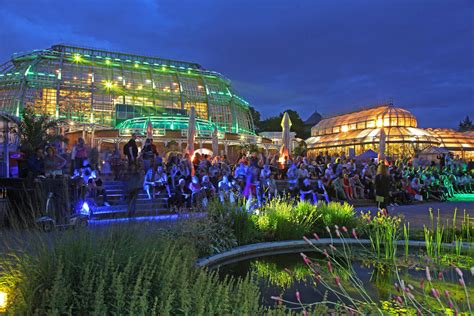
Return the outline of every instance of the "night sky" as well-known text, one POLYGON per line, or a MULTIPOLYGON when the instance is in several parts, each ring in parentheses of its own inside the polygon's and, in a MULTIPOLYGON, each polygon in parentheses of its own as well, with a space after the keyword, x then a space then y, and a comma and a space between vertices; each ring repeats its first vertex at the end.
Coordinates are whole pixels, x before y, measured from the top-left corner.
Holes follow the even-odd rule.
POLYGON ((296 109, 305 120, 315 109, 326 116, 392 100, 394 104, 408 109, 415 114, 421 127, 456 127, 459 121, 467 114, 474 118, 474 1, 469 0, 347 1, 292 0, 284 1, 181 0, 157 1, 146 0, 126 1, 110 0, 50 1, 0 0, 0 62, 8 61, 11 53, 49 47, 57 42, 195 62, 206 68, 220 72, 232 80, 235 87, 265 118, 288 108, 296 109))

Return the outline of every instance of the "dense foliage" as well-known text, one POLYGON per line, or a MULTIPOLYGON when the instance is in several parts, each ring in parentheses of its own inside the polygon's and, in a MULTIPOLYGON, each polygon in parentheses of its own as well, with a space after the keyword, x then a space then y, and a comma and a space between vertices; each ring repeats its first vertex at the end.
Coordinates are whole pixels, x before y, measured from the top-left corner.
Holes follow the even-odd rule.
POLYGON ((263 241, 276 241, 298 239, 316 232, 324 233, 326 226, 340 225, 341 226, 353 227, 358 221, 352 206, 346 203, 342 204, 332 202, 328 204, 321 203, 317 205, 313 205, 307 202, 283 199, 274 199, 269 203, 265 204, 254 213, 250 213, 246 211, 242 201, 240 204, 233 205, 229 203, 222 203, 218 200, 212 201, 208 207, 208 216, 212 221, 217 222, 230 228, 226 238, 232 235, 240 245, 263 241))
POLYGON ((257 286, 247 279, 241 280, 228 279, 220 280, 217 274, 193 267, 197 256, 195 248, 189 241, 181 239, 170 240, 158 232, 146 230, 142 227, 134 226, 100 232, 83 230, 69 233, 62 233, 51 240, 38 239, 35 248, 27 254, 13 255, 3 260, 0 285, 4 289, 9 289, 10 304, 8 312, 12 314, 68 315, 103 315, 107 314, 124 315, 168 315, 172 314, 195 315, 231 314, 238 315, 258 315, 264 312, 259 303, 259 292, 257 286))
POLYGON ((52 144, 58 142, 65 142, 66 140, 64 136, 57 133, 60 122, 47 116, 38 116, 34 114, 34 110, 30 107, 26 107, 21 114, 22 119, 18 127, 18 132, 20 136, 22 150, 29 154, 38 148, 43 148, 48 144, 52 144))

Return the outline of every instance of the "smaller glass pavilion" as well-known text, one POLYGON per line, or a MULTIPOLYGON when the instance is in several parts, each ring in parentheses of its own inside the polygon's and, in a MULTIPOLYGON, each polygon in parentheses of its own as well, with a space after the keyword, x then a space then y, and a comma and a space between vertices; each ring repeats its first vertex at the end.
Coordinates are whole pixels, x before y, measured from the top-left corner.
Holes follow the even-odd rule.
POLYGON ((415 116, 405 109, 395 107, 391 104, 384 104, 358 111, 335 116, 324 119, 312 128, 310 138, 306 140, 308 147, 308 151, 310 155, 316 155, 320 152, 339 153, 343 152, 347 154, 351 148, 354 150, 355 155, 359 154, 369 149, 378 150, 381 132, 383 128, 386 135, 386 153, 393 156, 412 154, 429 146, 436 146, 440 145, 439 139, 433 134, 426 130, 418 128, 415 116))

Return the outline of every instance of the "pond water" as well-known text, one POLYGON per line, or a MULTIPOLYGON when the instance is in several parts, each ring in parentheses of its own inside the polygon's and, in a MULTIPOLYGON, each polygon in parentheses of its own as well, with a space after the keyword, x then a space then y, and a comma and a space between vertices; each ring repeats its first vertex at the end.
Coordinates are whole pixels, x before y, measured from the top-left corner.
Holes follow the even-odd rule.
MULTIPOLYGON (((348 299, 343 296, 337 296, 320 282, 315 282, 314 274, 304 262, 299 253, 288 253, 286 254, 268 255, 239 261, 218 266, 220 276, 231 276, 245 278, 248 274, 256 281, 260 288, 262 296, 262 304, 266 306, 272 306, 278 303, 270 297, 275 296, 296 303, 296 292, 299 291, 302 303, 306 304, 321 301, 327 291, 327 301, 342 301, 346 303, 350 303, 348 299)), ((332 288, 336 289, 335 276, 339 276, 341 283, 349 295, 354 298, 362 298, 361 293, 350 279, 350 274, 356 274, 366 291, 374 302, 391 301, 394 294, 398 295, 394 286, 395 282, 400 283, 400 279, 414 287, 422 299, 429 299, 429 295, 421 297, 422 292, 420 285, 421 280, 426 278, 425 265, 408 264, 398 268, 397 274, 393 266, 375 263, 365 259, 351 260, 351 269, 333 266, 333 275, 328 271, 326 259, 321 255, 305 252, 313 262, 319 263, 318 270, 323 278, 332 288)), ((432 281, 431 285, 426 282, 427 291, 433 287, 437 288, 442 294, 446 289, 461 301, 465 300, 464 290, 458 283, 459 278, 454 267, 446 267, 440 270, 431 269, 432 281)), ((472 285, 473 278, 470 271, 466 269, 463 274, 467 286, 472 285)), ((289 307, 297 308, 299 304, 284 303, 289 307)), ((474 298, 473 290, 469 289, 470 297, 474 298)))

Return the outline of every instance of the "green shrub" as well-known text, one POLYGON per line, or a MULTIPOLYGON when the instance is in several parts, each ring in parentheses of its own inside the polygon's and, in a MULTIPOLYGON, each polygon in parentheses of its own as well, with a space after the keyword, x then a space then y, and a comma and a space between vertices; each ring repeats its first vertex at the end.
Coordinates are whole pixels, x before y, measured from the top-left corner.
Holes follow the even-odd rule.
POLYGON ((244 202, 240 200, 235 204, 232 204, 228 202, 222 203, 217 198, 210 201, 207 209, 208 217, 214 222, 229 227, 231 231, 230 233, 235 238, 238 245, 243 245, 258 241, 262 238, 262 234, 258 229, 253 219, 254 215, 246 211, 244 206, 244 202))
POLYGON ((356 215, 353 209, 353 206, 345 202, 342 204, 335 202, 331 202, 327 204, 319 203, 317 209, 320 216, 317 225, 318 231, 327 226, 332 227, 335 225, 348 227, 348 228, 356 226, 357 220, 356 215))
POLYGON ((2 270, 0 274, 0 287, 9 289, 9 300, 8 313, 23 315, 27 314, 54 315, 102 315, 106 314, 125 315, 168 315, 172 314, 197 315, 233 314, 238 315, 260 315, 265 312, 259 305, 259 292, 257 286, 248 279, 240 280, 228 279, 220 280, 216 273, 208 273, 206 270, 195 268, 196 251, 190 242, 179 239, 170 240, 153 230, 147 230, 141 226, 134 226, 104 231, 88 230, 61 233, 49 236, 51 240, 37 239, 37 246, 27 252, 2 258, 2 270))
POLYGON ((277 240, 299 239, 303 236, 312 232, 314 226, 318 219, 317 207, 307 202, 298 202, 295 206, 292 200, 274 199, 260 209, 259 214, 252 217, 258 229, 261 230, 264 235, 264 239, 272 241, 277 240))

